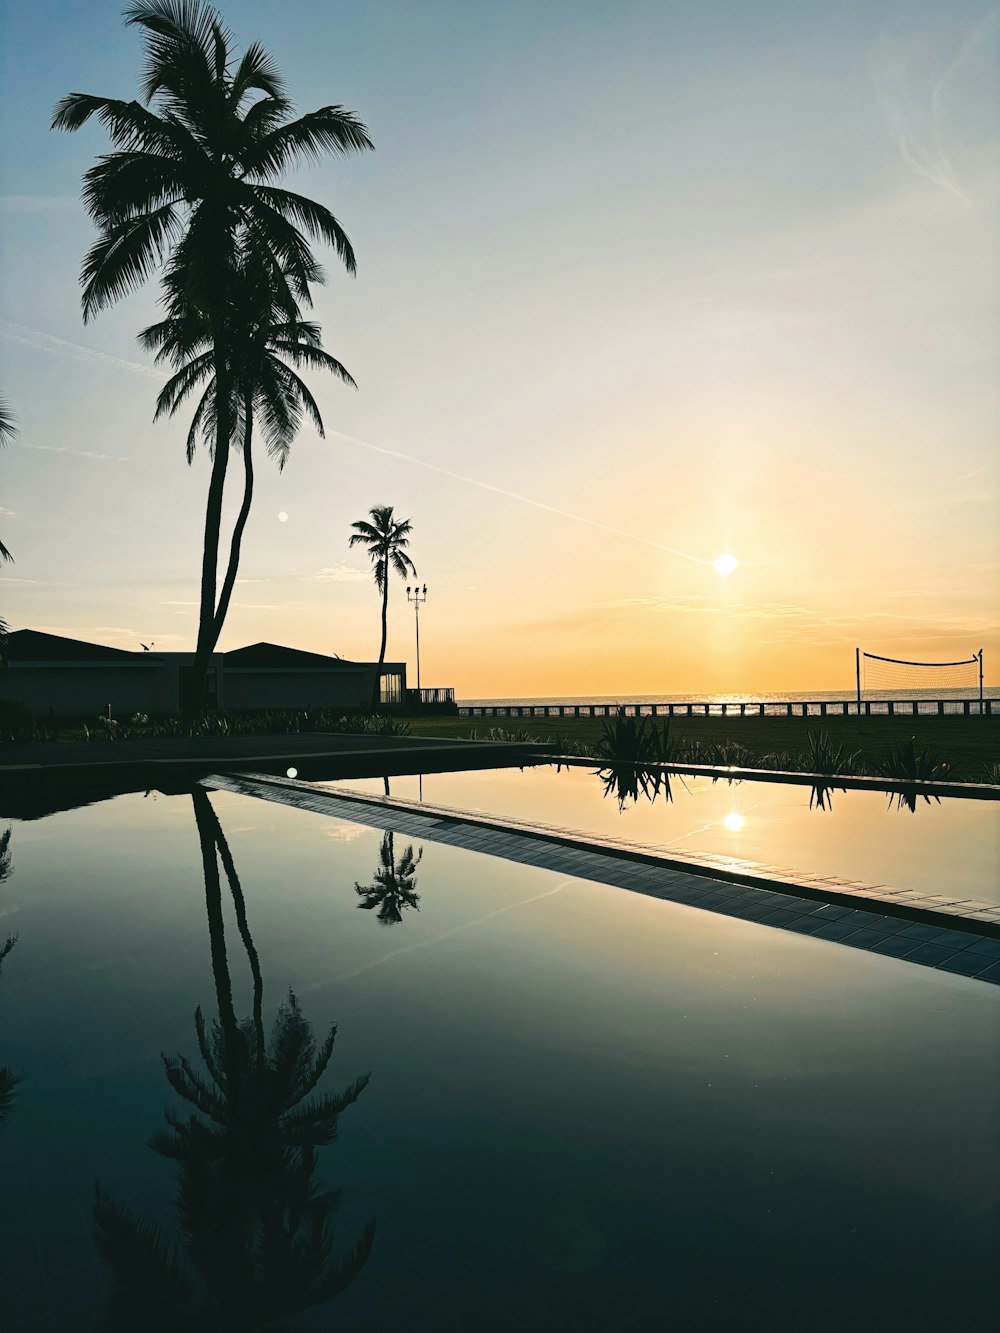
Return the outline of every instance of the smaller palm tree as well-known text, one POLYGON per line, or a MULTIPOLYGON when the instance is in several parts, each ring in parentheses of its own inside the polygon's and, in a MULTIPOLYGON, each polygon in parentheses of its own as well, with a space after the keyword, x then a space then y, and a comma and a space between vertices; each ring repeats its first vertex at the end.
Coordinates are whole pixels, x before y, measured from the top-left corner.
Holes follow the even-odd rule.
POLYGON ((416 892, 415 872, 424 852, 422 848, 415 855, 413 845, 409 844, 397 863, 394 853, 394 836, 392 832, 385 832, 380 851, 380 861, 372 883, 364 886, 356 883, 354 888, 361 899, 357 906, 365 910, 378 909, 377 918, 382 926, 400 923, 404 909, 419 910, 419 896, 416 892))
POLYGON ((379 666, 384 662, 387 638, 387 609, 390 568, 403 579, 416 576, 417 571, 412 561, 405 552, 411 530, 411 520, 396 519, 392 506, 376 505, 369 510, 371 521, 359 520, 350 525, 355 529, 349 540, 349 548, 361 544, 365 546, 372 564, 375 585, 382 597, 380 650, 378 660, 379 666))

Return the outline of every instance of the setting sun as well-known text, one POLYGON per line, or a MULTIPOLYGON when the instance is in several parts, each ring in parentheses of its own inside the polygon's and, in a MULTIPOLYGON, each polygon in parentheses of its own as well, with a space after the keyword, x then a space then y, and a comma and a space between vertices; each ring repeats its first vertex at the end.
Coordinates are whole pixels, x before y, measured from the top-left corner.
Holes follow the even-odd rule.
POLYGON ((720 576, 726 577, 732 573, 738 567, 739 563, 736 557, 731 554, 724 553, 717 556, 713 562, 713 566, 720 576))

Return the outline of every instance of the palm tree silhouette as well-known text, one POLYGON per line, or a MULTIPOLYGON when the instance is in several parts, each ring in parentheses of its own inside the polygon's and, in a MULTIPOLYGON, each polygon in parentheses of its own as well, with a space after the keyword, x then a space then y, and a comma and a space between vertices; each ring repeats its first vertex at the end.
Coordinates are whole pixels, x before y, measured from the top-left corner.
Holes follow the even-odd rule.
MULTIPOLYGON (((8 444, 17 432, 13 414, 5 398, 0 395, 0 446, 8 444)), ((4 618, 0 615, 0 666, 6 665, 6 652, 9 627, 4 618)), ((0 562, 4 561, 13 562, 13 556, 0 540, 0 562)))
POLYGON ((361 900, 356 906, 365 910, 377 909, 377 920, 385 926, 400 923, 404 909, 419 910, 419 896, 416 892, 415 872, 423 854, 422 847, 415 856, 412 843, 407 847, 397 863, 394 852, 394 834, 386 831, 380 849, 380 862, 374 874, 373 882, 367 885, 355 884, 355 889, 361 900))
POLYGON ((369 510, 371 521, 361 520, 350 525, 355 529, 349 540, 349 547, 364 544, 372 564, 375 585, 382 597, 381 622, 381 640, 378 663, 382 664, 385 657, 387 637, 387 610, 390 568, 403 579, 411 576, 416 577, 416 568, 405 551, 411 529, 411 520, 398 520, 394 517, 393 506, 376 506, 369 510))
MULTIPOLYGON (((221 633, 237 577, 242 540, 252 503, 254 484, 252 438, 255 415, 262 425, 266 450, 282 471, 304 414, 309 416, 321 437, 325 435, 321 414, 312 394, 292 366, 327 370, 354 388, 356 383, 343 365, 322 348, 319 324, 301 319, 297 305, 289 312, 282 285, 276 287, 269 269, 260 265, 252 252, 246 256, 233 324, 230 418, 234 421, 244 460, 244 496, 232 533, 229 559, 216 610, 216 633, 221 633)), ((179 367, 159 395, 154 420, 164 414, 173 416, 192 392, 202 387, 188 434, 187 459, 192 462, 199 433, 213 439, 218 412, 217 385, 211 329, 205 318, 181 306, 167 318, 141 331, 139 342, 161 362, 169 362, 179 367)))
POLYGON ((141 285, 161 265, 168 310, 175 315, 182 306, 208 323, 216 382, 215 445, 206 509, 198 635, 193 665, 185 684, 184 710, 199 710, 208 661, 218 639, 216 598, 223 495, 230 445, 236 430, 230 385, 235 373, 232 320, 247 252, 270 272, 289 315, 323 276, 306 237, 331 244, 349 272, 356 270, 353 249, 340 223, 324 205, 272 184, 293 163, 329 152, 342 156, 373 148, 364 124, 340 105, 328 105, 296 118, 274 59, 256 42, 237 59, 232 39, 214 10, 201 0, 137 0, 125 9, 125 24, 142 29, 146 56, 141 103, 80 93, 66 95, 55 107, 52 127, 73 132, 95 116, 106 126, 116 150, 103 156, 84 175, 83 197, 100 234, 82 264, 84 321, 141 285))
MULTIPOLYGON (((0 395, 0 446, 7 445, 17 433, 14 416, 5 398, 0 395)), ((0 541, 0 560, 11 561, 14 560, 8 549, 0 541)))
MULTIPOLYGON (((14 1089, 21 1081, 21 1076, 16 1073, 11 1066, 1 1066, 0 1071, 0 1126, 4 1122, 14 1101, 14 1089)), ((4 833, 0 835, 0 884, 10 876, 12 866, 10 848, 12 833, 12 826, 8 826, 4 833)), ((0 942, 0 974, 4 961, 17 943, 17 936, 13 935, 0 942)))
POLYGON ((320 1188, 314 1178, 319 1148, 335 1139, 339 1114, 356 1100, 369 1080, 365 1074, 339 1094, 315 1094, 334 1052, 335 1025, 319 1046, 292 992, 279 1008, 268 1042, 263 1029, 263 984, 258 955, 249 931, 244 896, 228 844, 205 789, 195 788, 193 801, 202 854, 210 945, 218 1015, 208 1024, 199 1006, 194 1017, 203 1074, 187 1056, 164 1056, 165 1073, 172 1089, 196 1111, 185 1118, 167 1110, 168 1129, 154 1134, 150 1147, 177 1164, 177 1212, 180 1246, 98 1188, 95 1204, 96 1242, 115 1279, 106 1328, 116 1330, 253 1333, 286 1328, 294 1315, 323 1305, 349 1286, 368 1259, 375 1233, 370 1223, 349 1251, 335 1258, 330 1228, 340 1194, 320 1188), (239 1021, 235 1012, 223 925, 220 859, 232 897, 253 980, 253 1016, 239 1021))

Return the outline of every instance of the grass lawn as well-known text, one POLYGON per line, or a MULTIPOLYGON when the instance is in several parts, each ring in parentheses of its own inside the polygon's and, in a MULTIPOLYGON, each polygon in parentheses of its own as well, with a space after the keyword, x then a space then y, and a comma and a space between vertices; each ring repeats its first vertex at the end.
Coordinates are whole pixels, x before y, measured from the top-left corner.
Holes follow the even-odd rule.
MULTIPOLYGON (((699 741, 704 745, 737 743, 750 749, 758 758, 787 752, 792 755, 805 749, 809 732, 827 731, 834 745, 843 743, 847 751, 857 751, 860 764, 866 769, 875 763, 885 746, 913 738, 918 749, 927 748, 950 766, 949 779, 998 782, 998 774, 990 772, 1000 761, 1000 716, 971 717, 957 716, 899 716, 807 718, 767 717, 728 718, 683 716, 670 719, 670 738, 680 742, 699 741)), ((602 719, 558 719, 437 717, 414 719, 409 723, 413 735, 484 739, 492 731, 521 739, 549 741, 558 737, 585 744, 595 742, 602 731, 602 719)))

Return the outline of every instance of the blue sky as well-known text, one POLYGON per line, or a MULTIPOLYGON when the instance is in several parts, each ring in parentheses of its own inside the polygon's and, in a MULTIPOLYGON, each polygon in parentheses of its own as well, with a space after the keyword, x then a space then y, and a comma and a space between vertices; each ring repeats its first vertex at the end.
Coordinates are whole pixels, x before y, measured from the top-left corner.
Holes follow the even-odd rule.
MULTIPOLYGON (((358 278, 349 281, 326 256, 330 282, 316 297, 327 345, 355 373, 360 391, 316 382, 330 437, 303 430, 283 476, 265 467, 224 647, 264 638, 364 658, 377 647, 377 601, 358 553, 346 550, 347 526, 373 503, 390 503, 414 521, 413 559, 431 588, 423 635, 425 679, 458 685, 460 694, 822 687, 849 682, 855 642, 899 656, 930 657, 996 648, 997 526, 997 8, 978 4, 660 3, 317 3, 221 5, 233 33, 273 51, 301 108, 340 101, 369 125, 376 153, 299 172, 293 185, 333 207, 358 250, 358 278), (742 566, 723 582, 709 562, 730 548, 742 566)), ((150 424, 160 376, 136 348, 135 332, 156 315, 154 284, 83 327, 76 276, 93 232, 77 200, 81 175, 107 143, 97 125, 70 137, 48 132, 53 103, 71 89, 129 96, 137 89, 141 45, 113 2, 4 5, 1 380, 21 422, 20 442, 0 459, 1 533, 18 560, 3 573, 3 609, 11 621, 131 646, 140 638, 169 648, 192 643, 207 460, 183 464, 186 422, 150 424)), ((389 653, 411 655, 412 626, 397 589, 389 653)))

